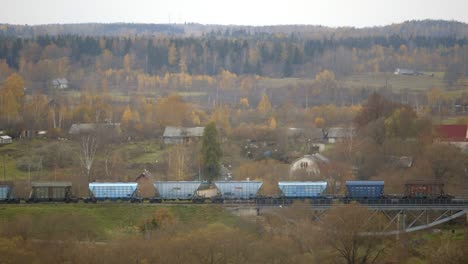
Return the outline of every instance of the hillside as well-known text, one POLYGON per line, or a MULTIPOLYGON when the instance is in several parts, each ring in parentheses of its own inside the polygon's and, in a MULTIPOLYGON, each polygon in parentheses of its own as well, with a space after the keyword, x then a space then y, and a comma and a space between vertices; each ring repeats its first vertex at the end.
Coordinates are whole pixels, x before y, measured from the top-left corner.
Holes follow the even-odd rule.
POLYGON ((237 37, 255 34, 298 34, 302 37, 314 39, 314 38, 333 37, 341 38, 346 37, 381 36, 385 36, 398 35, 405 38, 412 36, 437 37, 454 37, 463 38, 468 37, 468 24, 456 21, 434 20, 414 20, 378 27, 357 28, 351 27, 340 27, 336 28, 317 25, 285 25, 261 26, 217 25, 205 25, 196 23, 176 24, 148 24, 114 23, 109 24, 95 23, 69 24, 27 25, 22 25, 0 24, 0 35, 9 36, 14 36, 26 38, 42 35, 65 35, 69 34, 76 35, 99 36, 156 35, 160 34, 182 36, 200 35, 212 32, 226 32, 233 33, 237 37))

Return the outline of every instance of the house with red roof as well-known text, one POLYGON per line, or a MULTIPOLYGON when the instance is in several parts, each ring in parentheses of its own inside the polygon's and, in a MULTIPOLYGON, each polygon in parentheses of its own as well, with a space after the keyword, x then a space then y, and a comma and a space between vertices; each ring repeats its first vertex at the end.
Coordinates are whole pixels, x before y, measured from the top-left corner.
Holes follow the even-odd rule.
POLYGON ((437 127, 437 132, 439 139, 443 141, 456 142, 468 142, 468 125, 441 125, 437 127))

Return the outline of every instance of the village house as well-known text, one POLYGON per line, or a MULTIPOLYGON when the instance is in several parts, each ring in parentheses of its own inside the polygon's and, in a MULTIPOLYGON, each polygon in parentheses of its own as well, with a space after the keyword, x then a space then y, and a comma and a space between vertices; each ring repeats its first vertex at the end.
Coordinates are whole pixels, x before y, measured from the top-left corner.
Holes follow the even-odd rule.
POLYGON ((458 142, 467 142, 468 140, 468 125, 441 125, 437 127, 438 136, 441 141, 458 142))
POLYGON ((309 155, 305 155, 301 158, 297 160, 291 165, 290 170, 290 178, 293 179, 304 176, 316 176, 320 175, 320 166, 330 163, 329 162, 328 158, 320 154, 317 153, 309 155))
POLYGON ((394 73, 396 75, 407 75, 411 76, 422 75, 422 74, 423 73, 419 72, 409 69, 397 68, 394 73))
POLYGON ((438 135, 438 139, 442 142, 446 142, 452 145, 454 145, 464 150, 468 150, 468 125, 464 124, 465 125, 454 124, 456 125, 440 125, 436 127, 436 131, 438 135))
POLYGON ((320 152, 324 150, 326 142, 324 136, 323 129, 319 128, 309 128, 307 129, 290 127, 285 129, 285 134, 287 138, 291 144, 302 144, 300 145, 306 144, 308 151, 312 153, 316 152, 320 152))
POLYGON ((414 161, 413 157, 409 156, 390 156, 387 158, 387 162, 391 167, 401 169, 407 169, 412 167, 413 165, 413 161, 414 161))
POLYGON ((82 124, 72 124, 70 128, 68 133, 71 135, 78 135, 89 134, 100 131, 100 130, 106 133, 111 133, 108 135, 117 135, 121 133, 120 123, 109 123, 99 124, 89 123, 86 123, 82 124))
POLYGON ((197 140, 203 136, 204 131, 204 127, 192 127, 188 128, 184 127, 177 127, 169 126, 165 128, 163 136, 163 142, 166 144, 184 144, 196 141, 197 140))
POLYGON ((47 136, 47 132, 49 131, 43 130, 22 130, 19 137, 22 139, 27 139, 38 138, 47 136))
POLYGON ((0 138, 0 144, 8 144, 12 143, 12 138, 10 136, 6 135, 1 135, 0 138))
POLYGON ((356 132, 354 128, 333 127, 332 127, 325 131, 324 133, 324 137, 328 142, 333 144, 334 143, 348 139, 352 139, 355 135, 356 132))
POLYGON ((53 80, 52 79, 52 84, 53 88, 58 89, 67 89, 68 87, 68 80, 64 78, 58 78, 53 80))

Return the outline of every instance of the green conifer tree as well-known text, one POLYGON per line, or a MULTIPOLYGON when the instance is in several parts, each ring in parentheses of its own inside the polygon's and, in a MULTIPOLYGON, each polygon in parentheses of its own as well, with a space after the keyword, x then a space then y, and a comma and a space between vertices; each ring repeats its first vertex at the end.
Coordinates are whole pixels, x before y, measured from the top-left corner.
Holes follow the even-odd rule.
POLYGON ((205 127, 203 136, 202 141, 202 149, 201 149, 203 160, 203 165, 205 178, 210 182, 218 178, 220 173, 220 160, 222 156, 222 153, 218 137, 218 132, 216 126, 214 122, 212 122, 205 127))

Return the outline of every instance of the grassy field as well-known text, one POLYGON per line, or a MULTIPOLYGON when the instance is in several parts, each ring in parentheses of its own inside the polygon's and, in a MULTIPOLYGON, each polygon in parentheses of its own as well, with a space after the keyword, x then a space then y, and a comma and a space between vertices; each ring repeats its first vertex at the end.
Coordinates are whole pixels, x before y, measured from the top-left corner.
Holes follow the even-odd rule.
POLYGON ((37 148, 44 144, 45 140, 28 140, 26 141, 15 141, 11 144, 4 145, 0 145, 0 180, 26 179, 28 178, 28 172, 21 171, 17 169, 16 164, 16 160, 21 157, 28 155, 31 149, 37 148))
MULTIPOLYGON (((112 236, 130 233, 138 233, 138 226, 146 219, 150 219, 159 210, 163 209, 168 209, 178 222, 182 224, 207 223, 222 223, 226 225, 232 225, 236 222, 236 218, 221 207, 209 205, 198 205, 194 206, 184 205, 154 205, 150 204, 140 205, 122 203, 80 204, 42 204, 0 205, 0 214, 1 218, 0 223, 11 220, 18 221, 18 219, 30 219, 36 228, 32 233, 32 237, 41 237, 38 229, 45 229, 40 225, 45 221, 52 222, 59 221, 61 226, 59 231, 65 230, 79 224, 76 222, 87 223, 87 228, 91 230, 98 239, 106 239, 112 236)), ((28 226, 20 221, 19 225, 28 226)))
MULTIPOLYGON (((396 75, 392 73, 367 73, 350 75, 337 79, 342 87, 353 89, 359 89, 363 88, 376 89, 387 86, 394 91, 399 91, 406 90, 416 92, 426 91, 434 88, 438 88, 443 90, 446 88, 446 84, 443 79, 443 72, 428 72, 420 76, 414 76, 396 75)), ((280 88, 284 88, 289 86, 293 86, 301 82, 309 82, 313 81, 313 77, 309 78, 264 78, 259 80, 259 87, 266 87, 275 89, 280 88)), ((459 86, 457 90, 448 94, 459 95, 461 90, 468 89, 468 79, 464 79, 458 86, 459 86)))
POLYGON ((120 151, 128 152, 133 153, 137 152, 136 155, 132 155, 131 159, 129 161, 130 163, 135 164, 153 163, 157 160, 161 160, 165 150, 161 149, 159 140, 155 139, 156 140, 147 140, 135 142, 126 143, 118 145, 116 149, 120 151))
POLYGON ((263 78, 258 81, 258 87, 266 87, 274 89, 284 88, 289 86, 293 86, 297 84, 300 81, 313 81, 313 79, 303 78, 263 78))
POLYGON ((413 76, 395 75, 392 73, 370 73, 368 74, 363 74, 347 76, 342 79, 343 85, 344 87, 356 89, 366 87, 373 89, 383 87, 387 84, 390 89, 398 91, 404 90, 415 91, 422 91, 429 90, 433 88, 437 88, 442 89, 446 86, 443 80, 443 73, 437 73, 429 73, 419 76, 413 76))
MULTIPOLYGON (((15 140, 12 144, 0 145, 0 180, 27 180, 30 175, 32 180, 52 178, 56 172, 59 175, 63 174, 74 176, 80 172, 79 163, 79 149, 78 142, 74 141, 38 140, 15 140), (61 168, 54 170, 45 168, 41 171, 22 171, 18 169, 17 164, 20 158, 31 156, 36 150, 40 148, 57 142, 68 145, 72 151, 71 155, 73 156, 74 161, 72 166, 61 168)), ((164 153, 170 148, 161 149, 159 139, 146 140, 113 145, 113 151, 119 152, 123 155, 125 164, 124 169, 126 169, 125 173, 132 177, 141 172, 139 168, 147 164, 153 164, 162 161, 164 153)), ((105 154, 98 151, 96 161, 102 160, 105 154)))

